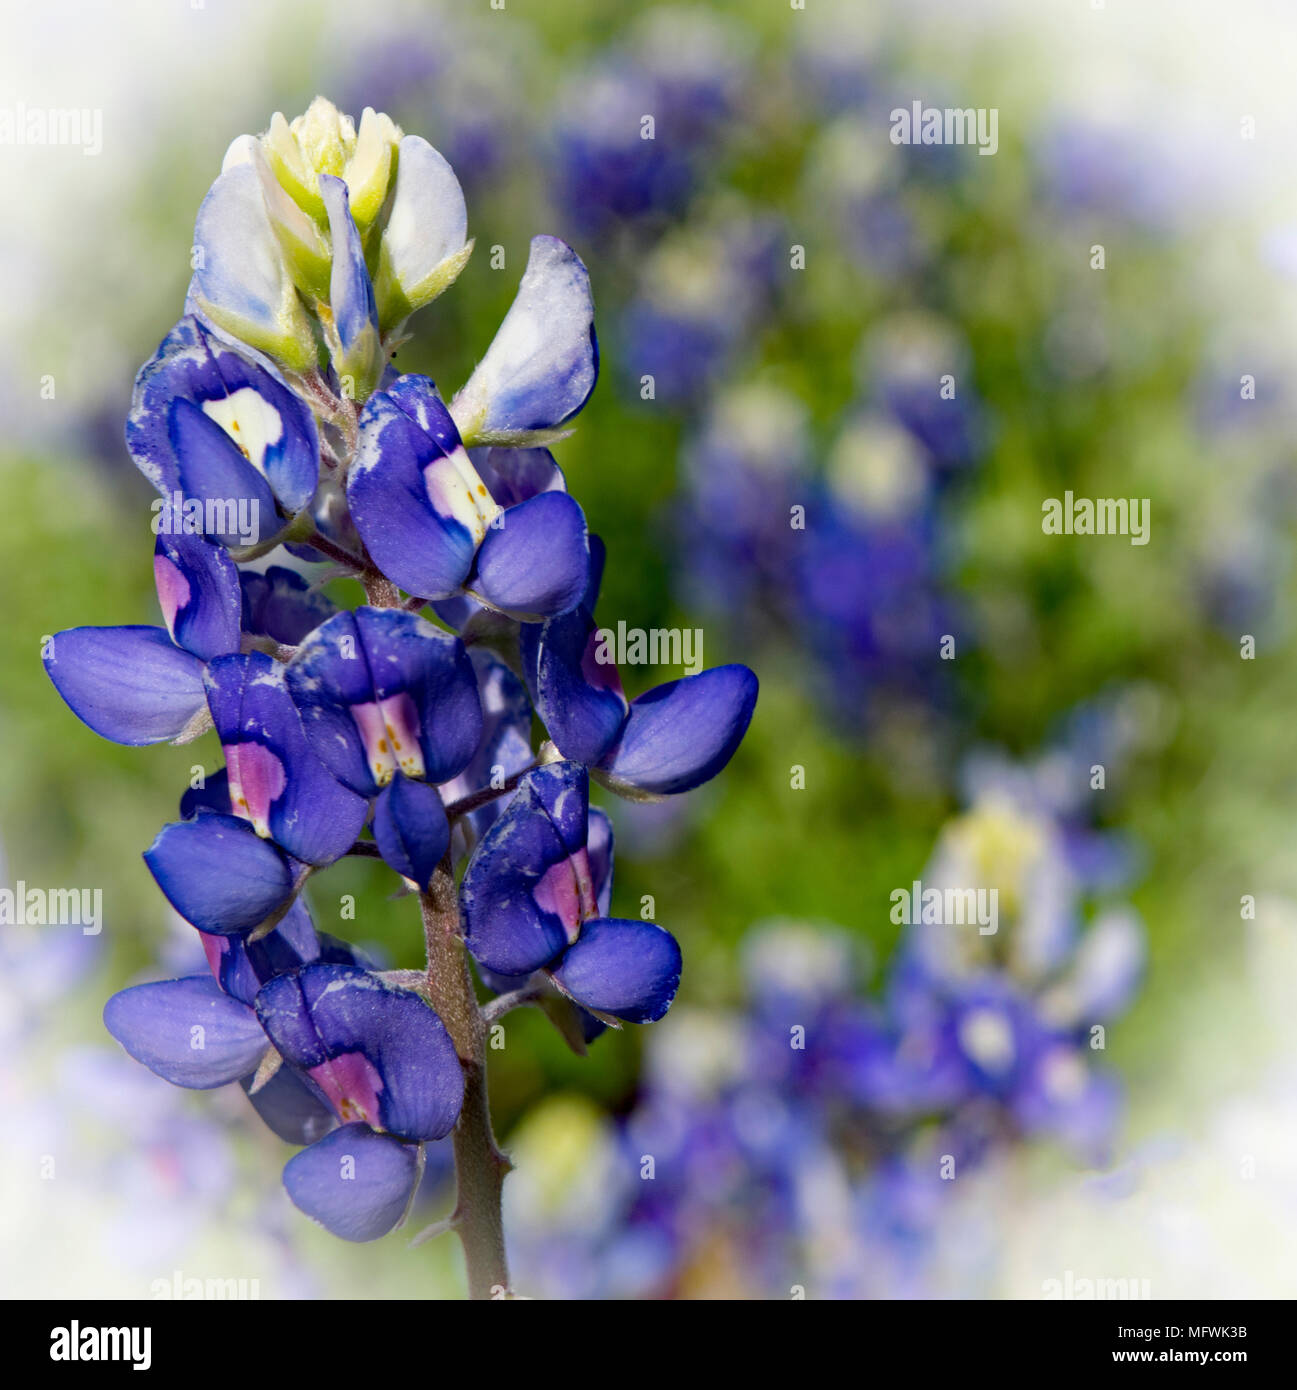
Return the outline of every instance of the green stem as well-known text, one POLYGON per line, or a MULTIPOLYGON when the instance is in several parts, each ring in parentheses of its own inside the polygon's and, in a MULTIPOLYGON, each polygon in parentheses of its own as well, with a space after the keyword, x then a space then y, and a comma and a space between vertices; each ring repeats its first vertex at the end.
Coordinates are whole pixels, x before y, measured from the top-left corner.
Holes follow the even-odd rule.
POLYGON ((458 1193, 453 1223, 465 1253, 470 1299, 500 1298, 509 1287, 501 1211, 502 1182, 511 1165, 497 1147, 491 1125, 485 1061, 486 1028, 474 992, 461 932, 457 897, 449 853, 420 898, 427 950, 429 995, 456 1048, 464 1074, 464 1102, 453 1137, 458 1193))

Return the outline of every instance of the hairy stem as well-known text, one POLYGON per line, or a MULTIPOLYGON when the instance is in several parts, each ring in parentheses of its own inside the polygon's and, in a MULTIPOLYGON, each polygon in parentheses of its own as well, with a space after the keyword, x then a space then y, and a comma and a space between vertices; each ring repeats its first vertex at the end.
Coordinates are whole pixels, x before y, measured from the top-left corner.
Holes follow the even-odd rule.
POLYGON ((509 1287, 501 1212, 502 1185, 511 1164, 497 1148, 490 1121, 485 1058, 486 1029, 474 992, 461 933, 457 897, 450 857, 447 853, 420 900, 427 948, 429 995, 454 1044, 463 1069, 465 1090, 462 1111, 453 1135, 458 1195, 452 1222, 465 1252, 470 1299, 500 1297, 509 1287))
POLYGON ((448 818, 452 820, 478 809, 514 791, 525 774, 535 768, 538 764, 534 762, 504 780, 500 788, 488 787, 480 789, 448 804, 446 808, 448 818))
POLYGON ((316 531, 306 538, 306 543, 324 555, 354 572, 361 572, 365 567, 364 562, 349 551, 333 542, 316 531))
POLYGON ((360 576, 369 605, 376 608, 402 608, 399 590, 393 583, 376 570, 368 570, 360 576))

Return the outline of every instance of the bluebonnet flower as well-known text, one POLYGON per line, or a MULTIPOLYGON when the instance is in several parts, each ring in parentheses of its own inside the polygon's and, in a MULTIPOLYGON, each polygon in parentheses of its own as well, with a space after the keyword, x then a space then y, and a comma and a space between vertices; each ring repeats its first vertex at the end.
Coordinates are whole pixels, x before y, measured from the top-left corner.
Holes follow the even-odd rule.
POLYGON ((580 606, 568 614, 523 629, 520 636, 523 666, 537 711, 555 748, 566 758, 587 765, 599 782, 630 799, 649 799, 688 791, 711 779, 729 762, 749 725, 757 698, 757 679, 748 667, 736 664, 714 668, 659 685, 628 702, 615 661, 593 616, 602 571, 596 564, 580 606))
POLYGON ((286 679, 306 740, 340 783, 362 798, 376 798, 374 834, 384 858, 404 876, 425 889, 449 842, 450 828, 436 784, 449 781, 465 769, 482 739, 482 715, 476 675, 463 644, 414 614, 365 607, 333 616, 302 643, 287 668, 286 679))
POLYGON ((138 375, 125 437, 134 463, 163 497, 157 524, 172 533, 191 530, 247 553, 262 552, 282 537, 314 498, 320 474, 320 448, 316 420, 270 365, 218 338, 193 315, 181 319, 138 375))
POLYGON ((1086 1058, 1104 1028, 1130 1004, 1143 966, 1143 933, 1127 909, 1111 909, 1081 930, 1082 895, 1091 883, 1108 889, 1113 883, 1111 870, 1091 844, 1050 814, 1039 799, 1014 794, 1003 778, 984 779, 972 809, 947 827, 921 879, 926 890, 980 885, 999 893, 995 931, 947 925, 921 915, 911 924, 893 963, 886 1004, 896 1046, 895 1062, 885 1062, 862 1081, 865 1094, 903 1093, 911 1079, 919 1084, 922 1105, 931 1103, 925 1087, 937 1087, 945 1104, 957 1108, 990 1103, 1022 1132, 1054 1134, 1088 1158, 1104 1154, 1119 1115, 1119 1094, 1111 1077, 1090 1067, 1086 1058))
POLYGON ((506 809, 482 838, 464 876, 461 895, 466 945, 480 965, 501 976, 525 977, 540 969, 567 996, 589 1011, 637 1022, 655 1021, 665 1013, 678 987, 681 963, 680 949, 671 935, 650 921, 611 918, 612 832, 606 815, 589 808, 587 771, 578 764, 559 761, 527 773, 506 809))
POLYGON ((367 1240, 386 1233, 403 1217, 422 1172, 421 1143, 442 1138, 454 1127, 462 1102, 463 1078, 455 1048, 436 1013, 418 993, 389 986, 373 973, 345 965, 316 964, 270 980, 256 997, 256 1015, 285 1061, 323 1093, 342 1125, 289 1161, 283 1177, 290 1196, 297 1205, 334 1232, 352 1240, 367 1240))
POLYGON ((858 727, 897 696, 938 710, 944 701, 943 674, 933 655, 952 617, 937 542, 938 489, 935 470, 914 438, 886 415, 868 407, 848 416, 818 475, 810 468, 811 440, 805 411, 794 397, 770 385, 744 384, 722 394, 685 452, 685 486, 680 508, 681 570, 688 598, 711 610, 733 614, 745 640, 790 643, 806 658, 805 670, 812 688, 848 727, 858 727))
POLYGON ((924 219, 907 184, 907 166, 900 161, 896 147, 887 140, 887 113, 872 109, 868 114, 853 113, 830 124, 815 136, 806 160, 802 195, 823 211, 825 228, 834 232, 832 244, 819 249, 824 252, 845 252, 853 265, 870 276, 893 281, 902 276, 914 277, 932 258, 935 237, 929 219, 924 219))
POLYGON ((703 163, 715 164, 730 122, 738 115, 752 60, 742 33, 707 11, 660 7, 643 16, 567 84, 554 123, 556 199, 577 231, 586 236, 610 238, 613 233, 628 232, 640 239, 660 231, 684 211, 697 188, 703 163))
POLYGON ((976 390, 968 347, 954 325, 933 314, 900 314, 884 320, 865 335, 856 353, 859 378, 871 401, 912 434, 938 469, 957 469, 972 464, 987 446, 985 410, 976 390))
MULTIPOLYGON (((470 252, 459 183, 435 149, 368 109, 358 128, 320 99, 302 118, 236 142, 200 213, 189 312, 139 375, 127 438, 136 462, 187 524, 159 536, 155 573, 166 628, 69 629, 48 645, 45 664, 61 695, 91 728, 127 743, 189 738, 214 727, 226 765, 193 784, 143 857, 164 895, 200 938, 211 972, 136 986, 110 999, 104 1021, 130 1054, 175 1085, 203 1090, 238 1082, 278 1137, 306 1147, 284 1167, 284 1185, 296 1206, 344 1239, 373 1240, 401 1223, 419 1191, 426 1150, 473 1107, 474 1163, 500 1171, 485 1104, 484 1023, 465 967, 465 942, 489 988, 540 1003, 578 1051, 609 1025, 660 1019, 679 986, 680 948, 658 925, 611 917, 612 830, 606 816, 588 806, 588 770, 633 797, 684 792, 717 774, 738 748, 755 706, 757 680, 745 666, 721 667, 625 700, 614 668, 592 669, 584 657, 603 556, 548 449, 589 398, 599 366, 588 272, 565 242, 537 236, 515 301, 473 374, 446 406, 427 377, 399 375, 386 364, 412 312, 450 283, 470 252), (380 858, 421 896, 428 971, 379 974, 349 946, 315 932, 301 894, 309 878, 349 854, 380 858), (303 562, 327 560, 363 583, 369 603, 343 610, 278 561, 277 544, 303 562), (244 534, 240 509, 273 517, 268 533, 244 534), (550 743, 532 753, 532 706, 546 722, 550 743), (455 894, 453 854, 471 857, 455 894), (417 612, 431 601, 452 633, 417 612), (238 569, 269 554, 264 572, 238 569)), ((476 1264, 483 1242, 466 1239, 473 1293, 508 1281, 503 1266, 476 1264)), ((456 1222, 493 1221, 491 1211, 456 1208, 456 1222)))
POLYGON ((644 377, 652 377, 654 399, 679 408, 695 405, 751 342, 754 331, 770 307, 775 291, 781 236, 778 220, 723 201, 662 240, 640 266, 637 290, 626 309, 620 331, 624 390, 641 397, 644 377))
POLYGON ((589 563, 586 523, 579 505, 563 490, 562 474, 544 449, 480 451, 476 468, 430 379, 405 375, 391 390, 375 393, 361 414, 362 445, 348 480, 348 499, 353 519, 372 556, 401 588, 427 599, 447 599, 462 593, 503 613, 531 621, 566 611, 576 604, 587 583, 589 563))
POLYGON ((98 734, 119 743, 141 745, 183 738, 196 722, 205 723, 205 662, 239 650, 242 600, 237 569, 224 550, 196 536, 158 536, 153 570, 166 628, 141 625, 103 628, 81 627, 58 632, 42 653, 48 675, 73 712, 98 734))
POLYGON ((1081 897, 1116 885, 1113 864, 1077 836, 1076 811, 1059 816, 1059 771, 1081 747, 1114 756, 1130 739, 1111 701, 1071 720, 1067 739, 1029 769, 981 759, 970 773, 979 792, 973 811, 949 826, 922 878, 927 886, 988 881, 998 886, 1003 919, 996 935, 920 921, 909 929, 877 1000, 861 996, 849 939, 822 926, 782 922, 760 926, 745 942, 747 1001, 742 1013, 678 1013, 651 1038, 634 1106, 615 1122, 583 1118, 560 1100, 554 1122, 575 1125, 564 1181, 597 1194, 584 1221, 566 1219, 557 1237, 536 1195, 557 1179, 529 1142, 545 1117, 533 1114, 519 1136, 532 1164, 532 1210, 515 1215, 516 1257, 539 1287, 556 1296, 784 1296, 796 1284, 818 1297, 943 1296, 983 1292, 997 1253, 996 1234, 967 1199, 967 1176, 992 1170, 1011 1135, 1054 1136, 1086 1162, 1103 1162, 1119 1114, 1115 1079, 1088 1064, 1096 1026, 1118 1017, 1138 987, 1143 935, 1129 910, 1114 907, 1081 929, 1081 897))
POLYGON ((216 977, 200 976, 135 986, 112 997, 105 1009, 105 1024, 131 1055, 172 1084, 203 1090, 239 1081, 266 1123, 284 1140, 310 1146, 287 1163, 284 1182, 294 1202, 311 1216, 347 1239, 368 1240, 387 1233, 403 1216, 423 1169, 419 1145, 447 1134, 458 1113, 462 1081, 453 1048, 436 1014, 418 994, 388 986, 336 943, 320 943, 303 914, 269 947, 224 946, 223 954, 212 953, 216 977))
POLYGON ((199 210, 194 237, 199 259, 190 289, 189 306, 220 329, 303 374, 318 362, 313 321, 319 325, 337 376, 352 378, 355 398, 364 400, 385 365, 379 335, 397 331, 417 308, 431 301, 456 278, 471 253, 463 195, 449 165, 433 147, 417 136, 404 136, 388 118, 367 107, 358 129, 326 99, 317 98, 306 113, 289 124, 278 112, 263 137, 242 136, 230 146, 222 171, 199 210), (365 259, 377 266, 372 285, 365 259))

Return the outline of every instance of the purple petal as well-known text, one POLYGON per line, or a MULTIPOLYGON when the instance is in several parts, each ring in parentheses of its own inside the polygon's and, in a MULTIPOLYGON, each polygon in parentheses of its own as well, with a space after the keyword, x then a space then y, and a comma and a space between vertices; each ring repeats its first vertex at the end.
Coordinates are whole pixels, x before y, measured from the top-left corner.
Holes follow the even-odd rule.
POLYGON ((227 762, 232 811, 250 822, 259 835, 269 837, 297 859, 320 867, 333 862, 350 848, 366 820, 367 802, 337 781, 309 746, 286 683, 283 665, 262 652, 221 657, 209 665, 207 673, 208 704, 227 762))
POLYGON ((282 644, 294 646, 338 611, 337 606, 294 571, 281 566, 271 566, 264 573, 244 571, 239 575, 243 594, 243 627, 248 633, 267 636, 282 644))
POLYGON ((276 376, 206 330, 195 317, 182 318, 138 375, 125 437, 135 463, 165 499, 177 491, 196 498, 258 500, 262 534, 272 534, 275 498, 290 516, 305 507, 315 493, 319 472, 319 441, 312 413, 276 376))
MULTIPOLYGON (((490 785, 498 786, 506 779, 523 771, 533 760, 531 745, 531 705, 524 687, 502 659, 486 647, 472 646, 469 654, 477 676, 480 701, 483 713, 483 731, 479 745, 467 767, 455 779, 443 785, 442 792, 446 804, 490 785)), ((479 808, 468 816, 474 835, 480 837, 501 812, 507 799, 502 797, 479 808)))
POLYGON ((254 942, 236 936, 199 933, 213 976, 222 990, 250 1008, 261 987, 270 979, 318 959, 321 955, 321 942, 315 930, 305 902, 300 897, 271 932, 254 942))
POLYGON ((749 727, 759 688, 755 675, 746 667, 735 663, 657 686, 632 702, 625 727, 617 744, 599 760, 600 778, 610 789, 626 794, 667 795, 691 790, 712 778, 728 763, 749 727))
POLYGON ((502 506, 508 508, 550 491, 566 492, 566 481, 551 452, 544 447, 522 448, 487 447, 469 450, 470 457, 478 474, 496 501, 502 506))
POLYGON ((539 235, 532 240, 528 264, 515 299, 485 356, 452 403, 451 411, 463 437, 473 443, 518 444, 533 442, 535 434, 544 435, 579 412, 592 392, 598 375, 598 352, 588 271, 571 247, 557 238, 539 235))
POLYGON ((589 812, 587 846, 589 858, 591 878, 599 914, 606 917, 610 913, 614 856, 614 838, 611 820, 601 809, 592 807, 589 812))
POLYGON ((333 366, 339 378, 352 378, 352 399, 364 400, 377 382, 385 364, 380 338, 374 291, 366 265, 360 233, 351 214, 348 187, 343 179, 323 174, 319 180, 320 193, 328 214, 332 247, 332 263, 329 295, 333 327, 337 337, 333 366))
POLYGON ((456 776, 469 762, 481 739, 482 715, 474 672, 463 643, 414 614, 366 607, 338 614, 308 637, 286 669, 287 681, 311 747, 341 782, 364 796, 372 796, 398 772, 437 784, 456 776))
POLYGON ((478 551, 475 572, 466 587, 492 607, 522 621, 534 621, 568 612, 579 603, 589 580, 589 551, 585 518, 578 504, 566 492, 547 491, 509 508, 501 517, 501 525, 489 528, 478 551))
POLYGON ((293 1157, 284 1167, 283 1182, 290 1198, 301 1211, 335 1235, 354 1242, 371 1241, 391 1232, 399 1223, 407 1207, 419 1174, 418 1150, 357 1122, 341 1127, 293 1157))
POLYGON ((312 1144, 330 1132, 338 1123, 331 1109, 309 1082, 287 1065, 281 1065, 269 1079, 255 1093, 250 1090, 255 1076, 241 1078, 240 1083, 257 1114, 278 1138, 295 1145, 312 1144))
POLYGON ((549 736, 565 757, 587 764, 597 764, 615 744, 626 720, 628 708, 616 663, 599 659, 606 652, 594 622, 585 607, 544 623, 537 648, 535 677, 537 709, 549 736))
POLYGON ((205 811, 194 819, 165 825, 143 857, 160 888, 177 912, 201 931, 219 934, 243 934, 254 929, 293 895, 294 874, 288 858, 272 843, 257 836, 245 820, 205 811))
POLYGON ((203 664, 197 657, 177 647, 164 629, 147 625, 103 628, 81 627, 56 634, 44 657, 45 670, 72 712, 99 735, 119 743, 136 746, 177 738, 204 706, 203 664))
POLYGON ((524 975, 546 964, 575 937, 582 921, 598 911, 586 848, 588 784, 585 770, 575 763, 557 763, 525 775, 508 807, 481 840, 465 873, 460 892, 465 940, 474 957, 487 969, 504 975, 524 975))
POLYGON ((182 820, 193 819, 201 810, 214 811, 227 816, 232 815, 229 796, 228 773, 224 767, 205 775, 202 787, 189 787, 182 796, 179 805, 179 813, 182 820))
POLYGON ((655 1021, 665 1014, 677 991, 681 968, 681 953, 673 936, 652 922, 600 917, 585 923, 576 942, 568 948, 558 966, 550 972, 567 995, 585 1007, 638 1023, 655 1021))
POLYGON ((437 789, 425 783, 414 782, 399 774, 382 790, 375 804, 373 827, 374 838, 386 863, 398 873, 425 891, 449 844, 450 830, 443 801, 437 789))
POLYGON ((344 965, 315 964, 269 981, 257 998, 256 1011, 273 1043, 288 1061, 310 1074, 344 1122, 357 1119, 407 1140, 437 1139, 446 1134, 455 1124, 462 1101, 463 1081, 459 1059, 439 1017, 418 994, 388 986, 376 974, 344 965))
POLYGON ((360 445, 347 477, 347 497, 353 521, 376 564, 393 582, 414 595, 431 599, 454 595, 469 574, 476 547, 497 508, 477 476, 430 378, 402 377, 395 387, 372 394, 360 414, 360 445))
POLYGON ((208 1089, 226 1084, 255 1071, 269 1044, 253 1010, 222 992, 211 976, 197 976, 130 987, 110 997, 104 1009, 105 1027, 130 1055, 170 1083, 193 1089, 208 1089))
POLYGON ((158 597, 166 625, 176 645, 205 661, 239 649, 242 599, 237 568, 224 549, 211 544, 196 535, 159 535, 155 548, 154 571, 158 597))

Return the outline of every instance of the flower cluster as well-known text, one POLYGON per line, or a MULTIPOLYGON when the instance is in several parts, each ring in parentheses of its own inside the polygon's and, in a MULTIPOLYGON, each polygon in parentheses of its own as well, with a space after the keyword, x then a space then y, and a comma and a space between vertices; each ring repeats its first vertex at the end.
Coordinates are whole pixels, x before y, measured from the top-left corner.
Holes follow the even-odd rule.
POLYGON ((653 923, 612 916, 612 825, 589 801, 589 778, 623 796, 648 800, 691 790, 723 769, 744 735, 756 702, 756 677, 743 666, 720 667, 626 698, 616 668, 597 660, 594 613, 604 556, 548 447, 588 400, 599 370, 589 275, 569 245, 537 236, 515 301, 468 382, 447 403, 429 377, 397 374, 389 363, 412 313, 448 287, 470 257, 464 199, 450 166, 429 144, 367 108, 358 126, 318 98, 304 116, 235 141, 197 216, 195 268, 184 315, 139 374, 126 433, 132 459, 158 491, 154 572, 164 625, 67 629, 45 645, 45 669, 67 704, 97 734, 133 746, 217 734, 225 766, 191 787, 143 857, 169 903, 199 932, 211 973, 138 985, 109 1000, 104 1022, 130 1054, 174 1085, 204 1089, 238 1082, 274 1133, 303 1148, 283 1170, 289 1196, 305 1212, 348 1240, 375 1239, 401 1222, 420 1181, 426 1145, 452 1132, 483 1062, 481 1018, 458 952, 467 947, 489 988, 547 1001, 589 1040, 606 1026, 660 1019, 676 994, 682 957, 673 936, 653 923), (308 880, 348 854, 380 858, 423 898, 430 943, 427 972, 379 970, 355 948, 315 929, 303 892, 308 880), (342 573, 361 582, 367 603, 338 608, 318 585, 342 573), (316 583, 300 568, 331 561, 316 583), (442 916, 429 928, 433 887, 442 916), (533 751, 533 716, 545 734, 533 751))
MULTIPOLYGON (((1076 770, 1063 744, 1030 769, 987 755, 968 765, 970 807, 945 827, 921 879, 932 886, 976 882, 996 887, 1002 911, 996 932, 919 920, 906 928, 879 995, 869 999, 854 987, 856 966, 848 933, 797 923, 767 923, 745 940, 747 998, 733 1014, 683 1010, 651 1038, 634 1108, 614 1123, 563 1097, 525 1119, 515 1146, 528 1175, 511 1197, 516 1262, 537 1290, 564 1297, 785 1297, 797 1285, 815 1297, 966 1296, 983 1288, 995 1243, 963 1203, 967 1178, 1005 1159, 1017 1139, 1052 1138, 1083 1164, 1103 1165, 1120 1115, 1120 1090, 1095 1041, 1132 1001, 1143 968, 1143 931, 1128 907, 1104 901, 1128 869, 1123 845, 1084 824, 1057 794, 1076 770), (599 1198, 555 1213, 543 1194, 593 1190, 599 1198)), ((1107 731, 1091 719, 1084 736, 1088 749, 1107 731)))
POLYGON ((726 611, 750 641, 778 641, 795 647, 810 684, 840 726, 857 733, 869 715, 901 699, 908 707, 949 705, 949 679, 938 654, 943 634, 965 630, 941 541, 951 492, 977 454, 985 423, 972 390, 946 401, 927 388, 947 368, 962 373, 966 352, 949 326, 932 316, 903 316, 882 322, 859 345, 861 389, 829 445, 822 468, 814 464, 809 414, 794 394, 763 382, 729 386, 685 446, 682 486, 674 514, 684 595, 710 611, 726 611))

